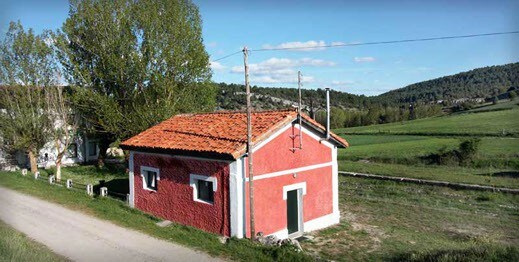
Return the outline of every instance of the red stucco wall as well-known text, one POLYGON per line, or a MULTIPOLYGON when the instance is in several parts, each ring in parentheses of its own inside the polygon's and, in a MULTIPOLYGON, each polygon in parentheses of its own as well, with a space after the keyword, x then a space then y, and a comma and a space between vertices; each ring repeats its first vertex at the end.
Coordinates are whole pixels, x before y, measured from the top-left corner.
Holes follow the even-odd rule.
POLYGON ((211 232, 228 236, 230 235, 229 200, 228 188, 229 178, 229 163, 225 162, 206 161, 183 158, 177 158, 164 156, 143 154, 136 152, 134 155, 135 203, 135 207, 139 209, 157 216, 163 218, 183 224, 199 228, 211 232), (190 174, 217 177, 217 190, 214 194, 214 202, 212 205, 195 201, 193 199, 193 189, 190 185, 190 174), (160 169, 160 179, 156 193, 144 189, 140 170, 141 166, 155 167, 160 169))
MULTIPOLYGON (((287 211, 286 202, 283 198, 283 186, 299 183, 306 182, 307 194, 303 196, 303 217, 305 222, 333 213, 333 203, 332 166, 328 165, 323 167, 297 173, 295 178, 291 174, 262 179, 254 181, 255 217, 256 232, 262 232, 266 235, 285 229, 287 225, 287 211)), ((285 170, 332 162, 332 149, 326 146, 310 136, 303 134, 303 149, 294 152, 288 149, 300 144, 297 137, 295 141, 290 137, 294 132, 298 133, 298 129, 290 128, 254 153, 254 173, 256 177, 261 175, 285 170)), ((249 201, 246 197, 246 228, 249 229, 249 201)), ((245 190, 248 197, 248 183, 245 190)))

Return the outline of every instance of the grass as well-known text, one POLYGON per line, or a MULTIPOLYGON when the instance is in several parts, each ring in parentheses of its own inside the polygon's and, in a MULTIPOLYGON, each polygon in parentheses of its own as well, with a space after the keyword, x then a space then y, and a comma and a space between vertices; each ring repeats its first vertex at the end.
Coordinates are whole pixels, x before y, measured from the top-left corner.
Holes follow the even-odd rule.
MULTIPOLYGON (((75 182, 83 184, 92 184, 94 185, 99 184, 100 180, 110 181, 116 179, 129 178, 124 169, 111 168, 106 166, 101 168, 99 168, 93 165, 79 165, 77 166, 71 166, 62 168, 62 180, 71 179, 75 182)), ((55 169, 53 168, 48 170, 41 170, 40 172, 43 174, 55 174, 55 169)))
POLYGON ((484 112, 495 111, 513 109, 518 108, 519 104, 519 100, 516 100, 512 101, 507 101, 501 102, 495 105, 491 103, 483 106, 478 107, 462 112, 463 113, 473 113, 484 112))
POLYGON ((337 226, 314 233, 314 239, 302 242, 303 248, 310 250, 326 259, 341 261, 373 260, 396 261, 519 261, 519 226, 518 222, 519 196, 498 193, 464 190, 460 191, 442 187, 437 187, 346 177, 340 177, 340 197, 341 223, 337 226))
MULTIPOLYGON (((302 253, 297 253, 288 247, 267 247, 241 239, 232 239, 226 244, 220 244, 217 235, 209 233, 190 227, 177 224, 164 228, 159 227, 155 224, 159 219, 135 209, 129 208, 124 202, 108 198, 89 198, 84 191, 68 190, 63 187, 48 184, 43 181, 35 180, 30 176, 24 177, 18 172, 0 172, 0 185, 52 202, 60 204, 68 208, 82 212, 114 223, 118 225, 140 231, 155 237, 184 245, 207 253, 211 255, 242 261, 309 261, 313 258, 302 253)), ((95 174, 95 178, 109 177, 109 175, 95 174)))
POLYGON ((378 163, 374 162, 370 163, 359 162, 343 160, 339 162, 339 170, 343 171, 381 175, 400 177, 406 177, 433 180, 438 180, 451 182, 495 186, 496 187, 515 188, 519 188, 519 183, 516 170, 506 170, 490 168, 472 168, 453 166, 444 166, 436 165, 432 166, 424 165, 406 165, 400 164, 378 163))
POLYGON ((337 134, 398 134, 421 135, 454 135, 493 136, 501 136, 506 135, 519 136, 519 121, 515 120, 519 118, 519 109, 485 112, 474 114, 459 114, 439 117, 435 117, 395 123, 347 128, 343 128, 334 130, 337 134))
POLYGON ((67 259, 54 253, 46 247, 30 239, 23 234, 17 231, 0 221, 0 261, 68 261, 67 259))
MULTIPOLYGON (((442 149, 452 150, 458 147, 463 138, 449 137, 419 136, 395 135, 343 135, 350 143, 350 148, 340 150, 338 159, 343 160, 350 160, 354 161, 362 159, 368 159, 379 162, 387 163, 410 164, 419 164, 423 162, 421 158, 437 152, 442 149)), ((480 149, 474 160, 473 167, 486 167, 491 166, 495 167, 519 169, 519 138, 512 138, 482 137, 480 145, 480 149)))

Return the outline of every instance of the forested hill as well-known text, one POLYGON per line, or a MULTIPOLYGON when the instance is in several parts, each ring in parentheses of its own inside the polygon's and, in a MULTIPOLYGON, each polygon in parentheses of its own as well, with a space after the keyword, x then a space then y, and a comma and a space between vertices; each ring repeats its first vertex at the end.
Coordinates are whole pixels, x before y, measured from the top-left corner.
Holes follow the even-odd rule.
MULTIPOLYGON (((513 63, 504 65, 479 68, 465 72, 417 83, 376 96, 368 97, 361 95, 355 95, 337 91, 331 91, 331 105, 342 109, 354 108, 362 110, 366 110, 373 107, 398 106, 411 103, 427 104, 441 100, 449 102, 459 99, 490 98, 507 92, 512 89, 519 89, 519 63, 513 63)), ((271 109, 287 107, 296 103, 298 97, 297 88, 274 88, 253 86, 251 90, 253 94, 253 104, 256 109, 271 109)), ((220 109, 231 110, 244 109, 245 95, 243 85, 219 83, 218 105, 220 109)), ((323 108, 325 101, 325 91, 321 89, 314 90, 302 89, 302 102, 304 109, 310 112, 323 108)))
MULTIPOLYGON (((268 109, 284 108, 297 103, 298 95, 298 88, 275 88, 251 86, 251 92, 253 97, 252 102, 255 109, 263 110, 268 109)), ((245 89, 243 85, 233 84, 219 83, 219 93, 217 98, 217 102, 220 109, 230 110, 245 109, 245 89)), ((331 102, 331 106, 342 108, 365 108, 369 102, 370 98, 363 95, 356 95, 332 90, 330 96, 332 97, 331 102)), ((315 111, 321 109, 325 106, 326 98, 326 94, 324 89, 311 90, 309 89, 302 89, 302 104, 304 109, 309 112, 315 111)))
POLYGON ((509 64, 479 68, 465 72, 417 83, 373 97, 374 102, 387 102, 399 104, 403 103, 420 102, 428 102, 442 100, 453 100, 465 98, 489 98, 506 92, 511 88, 519 89, 519 62, 509 64))

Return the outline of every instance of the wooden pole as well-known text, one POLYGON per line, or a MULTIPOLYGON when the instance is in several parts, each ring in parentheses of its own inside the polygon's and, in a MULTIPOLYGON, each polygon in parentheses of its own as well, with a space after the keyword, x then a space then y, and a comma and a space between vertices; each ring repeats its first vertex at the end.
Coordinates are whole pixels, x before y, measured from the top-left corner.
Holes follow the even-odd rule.
POLYGON ((252 139, 252 123, 251 125, 252 118, 251 114, 252 114, 251 96, 249 83, 248 52, 247 47, 244 47, 243 51, 244 55, 245 79, 246 94, 247 104, 247 149, 248 167, 249 189, 249 200, 250 226, 251 240, 254 241, 256 237, 255 234, 254 207, 254 203, 253 166, 252 139))
POLYGON ((298 102, 298 113, 299 131, 299 149, 302 149, 302 119, 301 112, 302 108, 302 103, 301 84, 301 71, 298 71, 298 93, 299 97, 298 102))

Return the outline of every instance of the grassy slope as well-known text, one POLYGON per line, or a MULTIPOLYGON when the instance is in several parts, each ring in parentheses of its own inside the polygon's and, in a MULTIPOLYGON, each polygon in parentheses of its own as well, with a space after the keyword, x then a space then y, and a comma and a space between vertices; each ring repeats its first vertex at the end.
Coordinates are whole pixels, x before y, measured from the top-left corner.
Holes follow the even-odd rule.
MULTIPOLYGON (((440 149, 444 148, 449 150, 457 148, 463 138, 422 136, 386 135, 346 135, 344 136, 350 143, 350 148, 340 150, 338 158, 345 160, 354 160, 375 158, 384 159, 388 162, 402 163, 418 161, 420 157, 426 156, 432 153, 437 153, 440 149)), ((475 159, 476 163, 482 161, 484 166, 519 166, 518 158, 519 156, 519 138, 491 138, 485 137, 481 139, 480 149, 475 159)))
POLYGON ((519 104, 519 100, 515 99, 517 100, 511 101, 504 101, 494 105, 495 104, 490 104, 474 108, 467 111, 465 112, 474 113, 479 112, 494 111, 511 109, 518 108, 519 104))
POLYGON ((448 259, 442 261, 450 261, 457 257, 459 261, 517 261, 519 257, 519 235, 518 212, 519 196, 495 193, 465 190, 459 191, 446 188, 345 177, 340 177, 340 202, 342 217, 340 225, 314 233, 316 240, 303 242, 303 248, 313 250, 328 259, 343 261, 374 260, 399 260, 406 259, 420 261, 436 261, 441 258, 448 259))
MULTIPOLYGON (((223 245, 219 242, 218 236, 190 227, 176 224, 162 229, 155 224, 159 219, 127 206, 123 202, 107 198, 90 198, 82 191, 70 190, 56 185, 52 186, 40 180, 36 181, 29 176, 23 177, 18 173, 0 172, 0 185, 53 202, 63 205, 68 208, 80 211, 112 222, 116 224, 146 233, 158 238, 182 244, 189 247, 201 250, 215 256, 220 256, 242 261, 269 261, 273 260, 290 261, 302 261, 311 260, 308 256, 291 251, 286 248, 265 247, 251 243, 247 240, 232 239, 228 244, 223 245)), ((97 178, 110 177, 110 174, 98 174, 93 176, 97 178)))
POLYGON ((472 114, 463 114, 440 117, 436 117, 404 122, 376 125, 336 129, 335 132, 340 134, 344 133, 351 134, 375 134, 380 133, 403 134, 438 134, 481 135, 494 135, 499 136, 503 134, 503 130, 508 134, 519 135, 519 109, 497 111, 472 114))
POLYGON ((67 261, 67 259, 55 254, 46 247, 30 239, 23 234, 17 231, 0 221, 0 261, 67 261))

